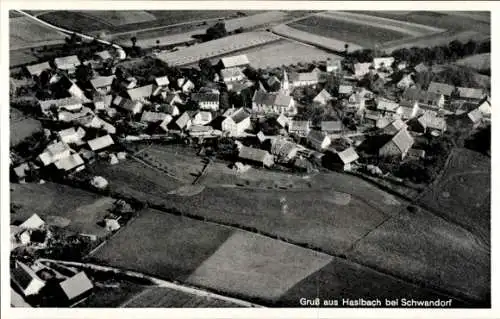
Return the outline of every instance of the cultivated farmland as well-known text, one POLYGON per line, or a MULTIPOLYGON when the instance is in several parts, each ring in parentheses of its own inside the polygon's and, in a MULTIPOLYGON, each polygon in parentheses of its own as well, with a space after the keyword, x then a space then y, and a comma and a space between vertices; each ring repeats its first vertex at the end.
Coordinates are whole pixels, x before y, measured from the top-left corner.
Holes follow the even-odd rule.
POLYGON ((489 69, 491 66, 491 54, 489 53, 482 53, 484 54, 479 54, 464 58, 457 61, 456 60, 456 64, 466 66, 476 70, 482 70, 489 69))
POLYGON ((102 219, 113 205, 114 199, 107 197, 103 197, 81 190, 60 184, 50 183, 45 184, 11 184, 11 220, 22 222, 35 213, 39 215, 42 219, 50 220, 69 221, 68 229, 80 233, 94 234, 100 236, 107 234, 107 231, 96 223, 102 219))
POLYGON ((10 145, 15 146, 27 138, 31 136, 35 133, 40 132, 42 129, 41 123, 37 120, 31 117, 26 116, 18 110, 10 107, 10 145))
POLYGON ((247 32, 247 33, 228 36, 223 38, 203 43, 182 49, 175 52, 161 53, 156 57, 164 62, 172 66, 180 66, 198 62, 200 59, 213 57, 241 50, 247 48, 261 45, 278 40, 280 37, 267 32, 247 32))
MULTIPOLYGON (((252 66, 256 68, 271 68, 283 65, 288 65, 300 63, 307 63, 314 60, 319 61, 323 61, 329 58, 332 60, 340 59, 340 57, 315 47, 299 43, 299 42, 284 40, 280 40, 278 41, 261 46, 240 51, 236 53, 234 52, 230 54, 221 56, 222 57, 237 54, 246 54, 251 62, 252 66)), ((215 58, 212 62, 216 62, 215 58)))
MULTIPOLYGON (((345 50, 345 44, 349 45, 350 50, 358 50, 363 48, 360 45, 355 43, 349 39, 344 40, 346 41, 339 40, 322 35, 318 35, 312 32, 310 32, 312 28, 306 27, 293 28, 283 24, 277 26, 272 29, 274 33, 292 39, 320 47, 326 49, 337 52, 345 50)), ((311 17, 303 20, 299 20, 299 22, 309 19, 315 19, 315 17, 311 17)))
POLYGON ((490 280, 490 257, 488 248, 481 244, 469 232, 426 211, 420 210, 410 212, 406 210, 402 211, 400 215, 391 219, 371 232, 358 243, 352 253, 348 254, 348 258, 377 269, 382 269, 386 272, 424 284, 429 287, 437 287, 454 295, 471 300, 476 300, 485 306, 489 302, 490 280))
MULTIPOLYGON (((379 45, 385 42, 406 37, 406 34, 392 30, 382 28, 349 21, 336 19, 330 16, 313 16, 308 18, 300 20, 289 25, 292 28, 329 38, 335 39, 340 42, 344 43, 349 42, 365 47, 372 47, 375 45, 379 45)), ((355 50, 353 47, 351 50, 355 50)))
POLYGON ((152 21, 156 19, 155 15, 141 10, 115 11, 104 11, 91 10, 87 11, 80 11, 79 13, 85 16, 88 16, 94 19, 101 21, 102 23, 109 24, 115 26, 152 21))
POLYGON ((446 219, 451 221, 469 230, 489 247, 490 240, 490 176, 491 172, 490 167, 490 160, 479 153, 465 149, 455 149, 452 154, 448 166, 445 170, 444 174, 438 182, 422 196, 419 202, 424 206, 438 213, 446 219))
POLYGON ((228 307, 232 308, 241 307, 241 305, 224 300, 214 298, 205 296, 201 296, 165 287, 152 287, 134 296, 122 304, 121 307, 132 308, 209 308, 228 307))
POLYGON ((33 20, 31 18, 22 16, 24 17, 10 18, 9 21, 9 50, 15 50, 25 48, 35 47, 52 44, 63 43, 65 38, 65 34, 57 31, 33 20))

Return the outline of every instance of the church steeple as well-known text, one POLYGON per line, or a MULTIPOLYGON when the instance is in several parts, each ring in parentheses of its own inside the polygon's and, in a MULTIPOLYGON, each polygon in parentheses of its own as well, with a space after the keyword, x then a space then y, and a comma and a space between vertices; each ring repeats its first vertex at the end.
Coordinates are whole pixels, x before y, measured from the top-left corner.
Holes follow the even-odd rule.
POLYGON ((290 94, 290 87, 288 76, 286 71, 284 68, 283 73, 283 78, 281 84, 281 90, 283 94, 288 95, 290 94))

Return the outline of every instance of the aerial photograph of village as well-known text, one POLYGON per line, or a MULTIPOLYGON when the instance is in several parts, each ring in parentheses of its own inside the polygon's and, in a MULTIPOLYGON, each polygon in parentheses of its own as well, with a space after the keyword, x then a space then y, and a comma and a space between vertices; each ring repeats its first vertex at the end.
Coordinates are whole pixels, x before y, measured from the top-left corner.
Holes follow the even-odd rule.
POLYGON ((300 307, 491 308, 490 192, 491 188, 490 11, 439 11, 157 10, 104 10, 9 10, 10 230, 10 307, 91 308, 290 308, 300 307))

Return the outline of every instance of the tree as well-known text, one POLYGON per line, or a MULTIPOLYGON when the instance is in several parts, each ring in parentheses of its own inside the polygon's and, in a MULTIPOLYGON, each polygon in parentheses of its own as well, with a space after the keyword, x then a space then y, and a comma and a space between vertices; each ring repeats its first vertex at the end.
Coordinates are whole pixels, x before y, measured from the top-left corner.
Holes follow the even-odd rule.
POLYGON ((216 24, 206 30, 206 36, 207 40, 211 40, 221 38, 227 35, 227 31, 225 27, 225 23, 223 22, 217 22, 216 24))
POLYGON ((161 40, 156 40, 156 48, 159 49, 160 41, 161 40))
POLYGON ((90 65, 86 65, 80 64, 82 65, 77 66, 75 70, 75 76, 77 80, 78 81, 82 83, 86 83, 90 81, 92 78, 94 73, 91 66, 90 65))
POLYGON ((345 53, 347 56, 348 52, 349 45, 347 42, 344 46, 345 50, 345 53))
POLYGON ((135 48, 136 46, 137 39, 136 36, 132 36, 134 37, 130 37, 132 38, 130 39, 132 43, 132 47, 135 48))

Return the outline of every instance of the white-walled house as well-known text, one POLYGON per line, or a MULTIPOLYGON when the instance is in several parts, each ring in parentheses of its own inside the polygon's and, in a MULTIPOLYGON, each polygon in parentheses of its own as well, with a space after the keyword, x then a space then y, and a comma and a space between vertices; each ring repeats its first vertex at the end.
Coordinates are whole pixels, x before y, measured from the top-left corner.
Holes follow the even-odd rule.
POLYGON ((236 110, 222 121, 222 131, 228 133, 232 136, 238 136, 243 134, 246 129, 250 128, 251 123, 250 120, 250 114, 243 108, 239 108, 241 109, 236 110))

